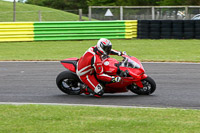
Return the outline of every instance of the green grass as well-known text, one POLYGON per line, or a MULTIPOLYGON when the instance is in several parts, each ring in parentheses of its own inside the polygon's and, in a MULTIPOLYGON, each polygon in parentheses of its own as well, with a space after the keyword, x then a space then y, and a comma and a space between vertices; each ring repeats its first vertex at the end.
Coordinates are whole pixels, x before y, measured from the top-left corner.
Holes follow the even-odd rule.
MULTIPOLYGON (((199 40, 142 40, 135 39, 131 40, 111 40, 114 49, 121 51, 126 51, 128 54, 136 57, 143 61, 163 61, 186 62, 200 62, 200 45, 199 40)), ((96 45, 97 40, 87 40, 83 41, 50 41, 28 42, 0 42, 0 60, 60 60, 71 57, 81 57, 86 50, 91 46, 96 45)), ((117 59, 121 59, 120 57, 116 57, 117 59)))
MULTIPOLYGON (((29 4, 19 3, 17 1, 16 6, 16 20, 17 22, 24 21, 39 21, 38 11, 40 10, 42 15, 42 21, 77 21, 79 20, 79 16, 72 13, 67 12, 50 8, 33 5, 29 4)), ((0 0, 0 22, 12 22, 13 20, 13 4, 12 2, 8 2, 2 1, 0 0)), ((88 20, 88 18, 84 17, 83 16, 83 20, 88 20)), ((77 11, 78 13, 78 10, 77 11)))
POLYGON ((20 133, 24 132, 57 133, 63 132, 68 133, 77 133, 81 132, 85 133, 89 132, 102 133, 131 133, 135 132, 146 133, 146 132, 151 133, 162 132, 166 133, 170 132, 175 133, 198 133, 200 130, 200 110, 194 110, 172 109, 148 109, 126 108, 114 108, 98 107, 64 106, 30 105, 0 105, 0 132, 5 133, 19 132, 20 133))

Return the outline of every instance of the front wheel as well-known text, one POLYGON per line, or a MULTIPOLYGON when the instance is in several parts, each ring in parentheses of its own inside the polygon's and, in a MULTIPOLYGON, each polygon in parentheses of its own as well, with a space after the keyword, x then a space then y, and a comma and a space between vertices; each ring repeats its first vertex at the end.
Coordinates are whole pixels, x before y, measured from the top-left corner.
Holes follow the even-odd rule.
POLYGON ((136 94, 141 95, 149 95, 153 93, 156 89, 156 84, 154 80, 150 77, 148 75, 148 77, 142 80, 143 88, 138 87, 137 85, 133 84, 127 87, 129 90, 136 94))

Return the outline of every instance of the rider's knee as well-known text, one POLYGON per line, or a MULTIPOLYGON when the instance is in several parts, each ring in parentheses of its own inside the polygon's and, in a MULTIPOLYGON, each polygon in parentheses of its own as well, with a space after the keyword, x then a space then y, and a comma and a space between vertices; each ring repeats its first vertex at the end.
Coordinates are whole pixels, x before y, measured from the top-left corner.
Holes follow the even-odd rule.
POLYGON ((102 95, 104 94, 104 90, 102 85, 100 84, 99 84, 95 87, 94 91, 95 95, 103 96, 102 95))

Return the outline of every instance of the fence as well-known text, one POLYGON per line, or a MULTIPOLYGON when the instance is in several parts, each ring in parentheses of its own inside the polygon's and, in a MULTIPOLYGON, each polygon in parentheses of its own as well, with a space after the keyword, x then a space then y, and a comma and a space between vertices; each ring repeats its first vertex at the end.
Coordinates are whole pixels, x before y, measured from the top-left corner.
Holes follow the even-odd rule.
POLYGON ((77 10, 55 11, 46 10, 30 11, 16 11, 16 20, 14 20, 13 13, 13 11, 0 12, 0 22, 7 22, 18 21, 16 22, 24 21, 22 22, 29 21, 77 21, 100 20, 188 20, 192 19, 195 15, 199 15, 200 17, 200 6, 90 6, 88 11, 88 15, 82 13, 82 9, 77 10))
POLYGON ((79 21, 47 22, 12 22, 8 23, 2 22, 0 24, 0 42, 5 41, 30 41, 51 40, 73 40, 94 39, 104 38, 113 39, 130 39, 134 37, 137 37, 137 22, 136 20, 134 21, 79 21))
POLYGON ((28 22, 39 21, 77 21, 88 20, 88 18, 87 17, 83 17, 85 14, 82 13, 82 9, 78 9, 80 10, 75 10, 55 11, 47 10, 29 11, 16 11, 14 16, 13 11, 1 11, 0 14, 0 22, 25 22, 30 21, 28 22))
POLYGON ((195 15, 200 14, 200 6, 90 6, 89 9, 89 20, 93 19, 102 20, 188 20, 192 19, 195 15), (109 10, 109 14, 107 14, 108 12, 109 10))

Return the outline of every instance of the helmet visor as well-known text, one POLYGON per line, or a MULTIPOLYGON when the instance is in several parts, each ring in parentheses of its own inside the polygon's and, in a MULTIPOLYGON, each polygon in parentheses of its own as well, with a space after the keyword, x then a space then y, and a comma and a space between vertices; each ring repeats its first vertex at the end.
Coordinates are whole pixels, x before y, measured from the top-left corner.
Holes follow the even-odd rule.
POLYGON ((109 55, 111 51, 112 47, 112 45, 108 45, 110 46, 104 46, 104 48, 103 48, 107 55, 109 55))

